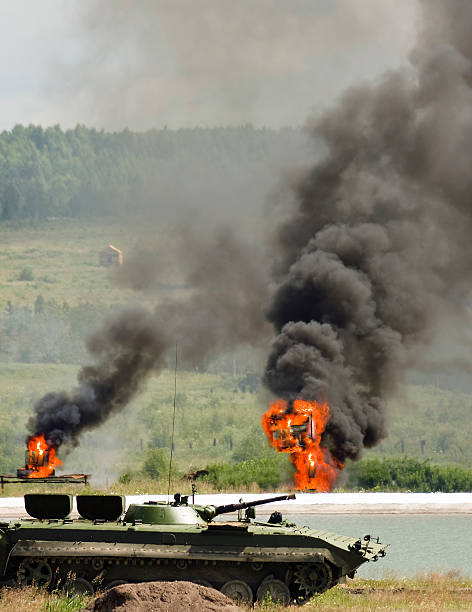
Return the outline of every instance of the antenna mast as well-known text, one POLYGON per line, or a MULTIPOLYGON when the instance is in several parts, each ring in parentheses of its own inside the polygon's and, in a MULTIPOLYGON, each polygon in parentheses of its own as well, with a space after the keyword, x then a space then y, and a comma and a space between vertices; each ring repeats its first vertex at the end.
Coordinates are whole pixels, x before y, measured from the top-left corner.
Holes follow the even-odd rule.
POLYGON ((174 390, 173 413, 172 425, 171 448, 169 465, 168 484, 168 494, 167 492, 168 499, 168 503, 170 498, 171 474, 174 445, 175 420, 176 408, 177 377, 178 353, 178 340, 176 340, 175 347, 175 358, 174 381, 174 390))

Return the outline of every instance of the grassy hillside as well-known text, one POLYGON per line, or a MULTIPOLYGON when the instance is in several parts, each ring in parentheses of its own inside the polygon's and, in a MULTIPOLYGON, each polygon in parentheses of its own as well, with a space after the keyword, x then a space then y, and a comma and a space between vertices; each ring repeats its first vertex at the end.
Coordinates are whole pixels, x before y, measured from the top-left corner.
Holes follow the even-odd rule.
MULTIPOLYGON (((261 407, 255 395, 237 390, 236 379, 229 375, 201 374, 181 372, 178 379, 177 411, 175 447, 177 461, 190 469, 208 461, 228 460, 242 439, 252 432, 258 433, 261 407)), ((84 435, 80 447, 71 453, 64 468, 68 470, 103 472, 104 478, 111 478, 141 462, 148 444, 159 447, 169 447, 173 400, 173 373, 164 371, 160 377, 151 379, 147 387, 125 411, 111 419, 99 429, 84 435)), ((0 397, 1 441, 0 470, 11 470, 23 460, 26 422, 34 401, 47 391, 71 388, 75 382, 76 367, 66 365, 0 364, 0 397)))
MULTIPOLYGON (((175 442, 175 457, 177 469, 187 471, 219 461, 229 461, 246 456, 259 456, 268 450, 259 424, 264 405, 259 395, 240 391, 237 378, 227 374, 180 372, 178 379, 177 412, 175 442)), ((80 446, 65 459, 64 471, 92 472, 95 476, 97 484, 109 485, 123 473, 136 471, 141 468, 148 447, 170 448, 170 438, 173 400, 173 372, 164 371, 160 377, 151 379, 147 387, 124 412, 114 417, 99 429, 84 435, 80 446)), ((460 463, 472 466, 472 451, 465 441, 472 433, 470 420, 460 420, 469 407, 472 397, 426 388, 408 387, 401 404, 392 404, 390 434, 380 447, 366 452, 366 456, 377 456, 383 454, 402 455, 399 440, 406 439, 408 454, 443 462, 457 461, 461 451, 460 463), (451 437, 460 442, 441 449, 443 432, 449 432, 451 437), (450 423, 440 423, 445 402, 451 419, 450 423), (423 456, 415 443, 420 439, 426 440, 423 456), (461 423, 455 430, 454 423, 461 423)), ((0 364, 0 396, 2 400, 0 408, 0 472, 13 471, 23 461, 25 425, 35 400, 47 391, 71 388, 75 384, 76 367, 71 365, 15 364, 0 364)))
POLYGON ((472 411, 472 395, 443 389, 433 386, 418 386, 410 385, 404 388, 404 394, 389 403, 389 436, 375 449, 368 452, 376 454, 402 455, 406 453, 412 456, 428 457, 438 462, 454 462, 472 465, 472 449, 469 442, 472 431, 471 415, 472 411))
MULTIPOLYGON (((2 322, 0 344, 0 472, 9 472, 22 464, 27 420, 34 402, 45 392, 73 388, 79 363, 84 361, 83 339, 93 325, 98 323, 108 310, 130 301, 138 301, 151 307, 160 294, 136 294, 113 283, 109 270, 98 265, 98 254, 110 241, 124 251, 125 258, 132 248, 146 240, 165 241, 165 228, 142 228, 138 222, 71 221, 49 221, 25 227, 0 226, 0 318, 2 322), (34 307, 38 294, 54 306, 40 316, 35 314, 34 307), (73 349, 65 357, 51 349, 71 342, 72 332, 74 337, 73 349), (33 276, 31 281, 18 280, 24 268, 30 268, 33 276), (14 305, 14 315, 8 315, 8 301, 14 305), (60 310, 65 301, 70 309, 60 310), (20 350, 29 343, 28 351, 20 350), (48 351, 40 350, 49 343, 48 351)), ((186 471, 219 461, 241 460, 267 452, 267 446, 260 425, 260 416, 265 408, 265 399, 240 384, 246 362, 240 359, 240 374, 234 376, 216 367, 207 373, 181 372, 178 379, 175 455, 177 468, 186 471)), ((406 454, 438 462, 454 462, 472 466, 471 421, 472 396, 433 387, 410 386, 389 405, 389 435, 380 446, 366 452, 366 456, 398 456, 406 454)), ((71 452, 64 464, 65 471, 93 472, 101 483, 108 484, 123 473, 140 470, 148 447, 169 448, 173 397, 173 373, 164 371, 160 377, 153 378, 124 413, 116 416, 100 429, 84 435, 80 447, 71 452)))
POLYGON ((91 221, 69 220, 51 220, 29 225, 0 224, 0 312, 6 308, 8 302, 32 308, 39 293, 47 300, 54 300, 59 304, 66 302, 72 306, 86 302, 108 306, 120 304, 136 297, 132 292, 113 283, 109 269, 99 265, 99 254, 110 242, 127 254, 144 240, 152 238, 154 244, 158 244, 166 233, 167 227, 147 228, 131 218, 116 220, 111 218, 91 221), (25 269, 31 269, 33 280, 20 280, 25 269))

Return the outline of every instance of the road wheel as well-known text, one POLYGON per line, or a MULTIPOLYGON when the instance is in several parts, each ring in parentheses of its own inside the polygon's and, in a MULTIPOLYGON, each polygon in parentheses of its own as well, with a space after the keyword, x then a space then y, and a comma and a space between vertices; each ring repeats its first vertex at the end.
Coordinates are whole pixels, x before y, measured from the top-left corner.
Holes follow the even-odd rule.
POLYGON ((17 576, 18 583, 23 586, 33 585, 42 588, 47 588, 51 583, 53 574, 52 569, 48 562, 44 559, 28 558, 22 561, 18 569, 17 576))
POLYGON ((91 565, 94 570, 99 571, 103 569, 104 565, 104 561, 102 558, 96 557, 91 559, 91 565))
POLYGON ((253 601, 253 593, 251 588, 246 582, 237 580, 233 580, 225 583, 220 589, 222 593, 234 601, 235 603, 240 604, 252 605, 253 601))
POLYGON ((280 580, 275 579, 271 579, 261 583, 257 591, 257 600, 260 604, 269 603, 275 603, 287 606, 290 602, 290 592, 286 584, 280 580))

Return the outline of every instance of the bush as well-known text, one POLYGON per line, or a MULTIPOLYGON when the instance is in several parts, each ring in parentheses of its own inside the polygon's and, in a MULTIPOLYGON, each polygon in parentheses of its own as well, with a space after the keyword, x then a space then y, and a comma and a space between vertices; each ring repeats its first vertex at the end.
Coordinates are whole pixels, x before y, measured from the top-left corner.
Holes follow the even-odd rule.
POLYGON ((126 472, 122 474, 121 474, 118 480, 119 483, 122 484, 128 484, 132 481, 135 476, 135 474, 131 472, 126 472))
POLYGON ((167 453, 164 449, 156 448, 152 448, 147 451, 143 467, 143 472, 150 478, 157 480, 167 474, 169 466, 169 458, 167 453))
POLYGON ((30 281, 34 280, 34 276, 33 271, 31 267, 24 267, 21 271, 18 277, 18 280, 23 281, 30 281))
POLYGON ((232 457, 232 461, 239 462, 274 454, 274 450, 270 448, 265 433, 259 430, 260 431, 253 431, 242 439, 235 447, 232 457))
POLYGON ((347 488, 381 489, 395 491, 434 492, 457 492, 472 491, 472 470, 460 466, 450 465, 433 465, 427 460, 423 461, 406 456, 401 458, 367 459, 350 465, 347 470, 347 488))
POLYGON ((273 454, 236 463, 219 463, 207 466, 206 470, 210 473, 205 478, 206 482, 211 482, 219 491, 227 488, 248 487, 255 483, 262 489, 275 489, 283 483, 292 480, 293 469, 286 455, 273 453, 273 454))
POLYGON ((36 314, 40 314, 44 312, 45 306, 45 301, 42 295, 38 294, 34 303, 34 313, 36 314))

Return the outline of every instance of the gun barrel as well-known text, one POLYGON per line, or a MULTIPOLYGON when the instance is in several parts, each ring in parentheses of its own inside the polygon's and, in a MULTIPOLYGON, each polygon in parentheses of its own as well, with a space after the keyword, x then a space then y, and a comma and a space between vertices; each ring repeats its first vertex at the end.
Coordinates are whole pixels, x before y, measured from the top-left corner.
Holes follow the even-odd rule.
POLYGON ((247 508, 253 506, 261 505, 279 501, 295 499, 296 497, 294 493, 289 495, 283 495, 250 502, 243 502, 235 504, 231 504, 223 505, 215 507, 215 516, 220 514, 234 512, 238 510, 247 508))

